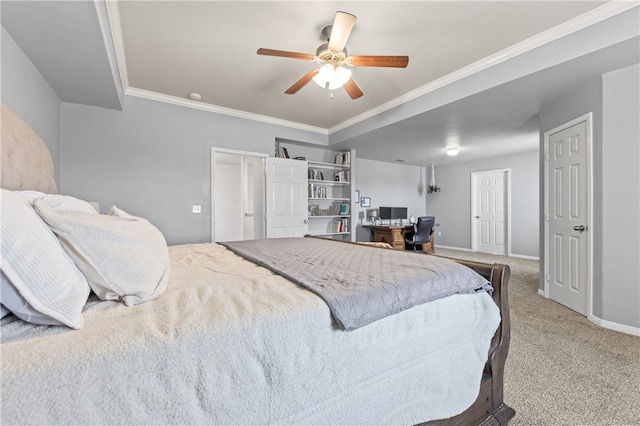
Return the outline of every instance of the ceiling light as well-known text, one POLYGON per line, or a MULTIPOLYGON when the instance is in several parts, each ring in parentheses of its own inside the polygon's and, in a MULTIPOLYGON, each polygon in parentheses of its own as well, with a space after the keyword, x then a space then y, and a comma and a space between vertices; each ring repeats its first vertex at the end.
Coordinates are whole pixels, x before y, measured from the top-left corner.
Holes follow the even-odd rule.
POLYGON ((195 92, 191 93, 190 92, 189 98, 193 100, 197 101, 201 100, 202 96, 198 93, 195 92))
POLYGON ((318 73, 313 77, 313 81, 317 83, 320 87, 332 90, 342 87, 351 77, 351 70, 341 67, 335 67, 331 64, 325 64, 320 69, 318 73))
POLYGON ((458 155, 460 150, 457 148, 451 148, 446 150, 446 154, 450 156, 454 156, 458 155))

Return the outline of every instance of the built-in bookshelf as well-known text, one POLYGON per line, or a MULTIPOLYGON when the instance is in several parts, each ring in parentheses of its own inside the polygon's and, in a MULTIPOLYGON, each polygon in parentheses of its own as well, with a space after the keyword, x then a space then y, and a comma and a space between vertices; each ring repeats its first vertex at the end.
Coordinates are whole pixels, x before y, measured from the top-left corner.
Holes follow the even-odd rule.
POLYGON ((315 236, 351 240, 352 230, 351 209, 352 211, 351 188, 352 183, 351 168, 351 151, 336 153, 334 163, 308 161, 308 183, 309 233, 315 236))

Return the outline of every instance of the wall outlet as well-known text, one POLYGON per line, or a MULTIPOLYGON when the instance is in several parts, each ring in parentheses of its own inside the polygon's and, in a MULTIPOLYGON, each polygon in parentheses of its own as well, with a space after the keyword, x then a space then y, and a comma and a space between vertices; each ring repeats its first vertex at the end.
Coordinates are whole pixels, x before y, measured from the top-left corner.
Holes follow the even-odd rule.
POLYGON ((192 205, 192 213, 196 214, 200 214, 201 212, 201 205, 192 205))
POLYGON ((437 234, 437 236, 442 236, 442 232, 440 231, 438 231, 437 234))

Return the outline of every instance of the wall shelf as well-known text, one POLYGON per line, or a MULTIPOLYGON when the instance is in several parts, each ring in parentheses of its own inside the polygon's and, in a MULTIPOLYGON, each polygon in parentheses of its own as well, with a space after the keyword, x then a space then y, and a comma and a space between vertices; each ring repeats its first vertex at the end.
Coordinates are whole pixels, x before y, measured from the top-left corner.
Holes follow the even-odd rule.
POLYGON ((344 239, 345 240, 354 240, 355 232, 352 225, 351 212, 353 205, 351 197, 352 190, 351 151, 335 153, 336 162, 345 162, 341 164, 312 161, 308 161, 308 198, 309 220, 309 234, 315 236, 344 239))

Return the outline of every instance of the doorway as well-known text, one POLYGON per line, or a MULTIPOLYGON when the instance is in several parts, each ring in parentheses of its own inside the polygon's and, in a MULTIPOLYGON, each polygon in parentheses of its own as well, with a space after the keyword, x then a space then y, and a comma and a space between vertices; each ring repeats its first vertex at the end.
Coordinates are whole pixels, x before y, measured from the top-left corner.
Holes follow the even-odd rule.
POLYGON ((587 317, 591 317, 592 267, 592 211, 591 198, 592 184, 591 180, 592 114, 590 113, 544 133, 545 160, 544 167, 545 234, 544 255, 544 270, 545 296, 550 298, 587 317))
POLYGON ((211 241, 216 242, 246 240, 265 237, 265 228, 264 209, 265 197, 264 193, 265 183, 264 177, 266 154, 211 148, 211 241))
POLYGON ((511 172, 509 168, 489 171, 477 172, 472 173, 472 251, 503 255, 510 255, 510 231, 511 213, 510 190, 511 185, 510 180, 511 172))

